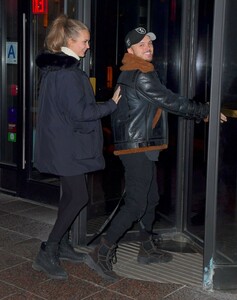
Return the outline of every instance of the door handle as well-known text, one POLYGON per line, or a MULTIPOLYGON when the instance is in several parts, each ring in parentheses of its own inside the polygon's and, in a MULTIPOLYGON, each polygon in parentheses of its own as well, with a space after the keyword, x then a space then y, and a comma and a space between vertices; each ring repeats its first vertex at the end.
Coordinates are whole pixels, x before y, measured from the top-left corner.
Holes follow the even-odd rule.
POLYGON ((26 162, 25 159, 25 143, 26 139, 25 136, 26 128, 25 130, 26 120, 26 16, 24 12, 23 14, 22 20, 23 32, 23 39, 22 58, 22 77, 23 75, 22 82, 22 169, 25 169, 26 162))

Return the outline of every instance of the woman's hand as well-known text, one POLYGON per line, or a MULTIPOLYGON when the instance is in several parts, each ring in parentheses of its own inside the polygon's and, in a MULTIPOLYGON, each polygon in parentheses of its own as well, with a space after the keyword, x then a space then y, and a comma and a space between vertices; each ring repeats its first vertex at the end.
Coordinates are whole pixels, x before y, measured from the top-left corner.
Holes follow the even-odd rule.
POLYGON ((120 93, 121 91, 120 85, 115 91, 113 95, 112 100, 117 104, 122 96, 120 93))

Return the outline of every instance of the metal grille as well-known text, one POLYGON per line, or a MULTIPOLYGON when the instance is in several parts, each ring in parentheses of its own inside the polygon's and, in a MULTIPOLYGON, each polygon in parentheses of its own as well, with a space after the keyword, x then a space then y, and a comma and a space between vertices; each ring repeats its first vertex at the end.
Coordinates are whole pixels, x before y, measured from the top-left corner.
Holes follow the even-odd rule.
POLYGON ((197 253, 173 253, 173 260, 168 263, 158 264, 142 265, 137 263, 137 256, 139 249, 139 242, 132 242, 134 243, 121 244, 118 249, 117 254, 118 261, 114 268, 115 272, 122 276, 131 278, 156 282, 161 282, 166 283, 170 282, 182 284, 187 284, 200 286, 202 283, 202 270, 203 258, 201 254, 197 253))
MULTIPOLYGON (((142 265, 137 262, 137 255, 139 250, 140 244, 139 242, 130 242, 128 243, 120 243, 117 252, 117 262, 113 268, 116 273, 120 276, 135 279, 149 281, 163 283, 174 283, 186 285, 194 285, 200 287, 202 284, 202 272, 203 258, 201 254, 197 253, 176 253, 172 252, 173 256, 173 260, 168 263, 157 264, 153 263, 149 265, 142 265)), ((87 252, 89 248, 84 248, 85 252, 87 252)))

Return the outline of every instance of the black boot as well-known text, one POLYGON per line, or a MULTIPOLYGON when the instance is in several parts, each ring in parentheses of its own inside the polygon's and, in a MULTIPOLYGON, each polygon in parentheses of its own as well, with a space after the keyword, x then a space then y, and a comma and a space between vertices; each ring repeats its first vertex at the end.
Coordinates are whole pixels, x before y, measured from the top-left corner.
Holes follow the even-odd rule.
POLYGON ((68 260, 77 263, 83 262, 85 259, 87 255, 83 253, 80 253, 76 252, 72 246, 71 242, 69 240, 69 234, 67 231, 66 233, 63 237, 59 245, 59 258, 62 260, 68 260))
POLYGON ((116 251, 117 245, 111 245, 103 238, 102 237, 100 244, 97 246, 95 248, 87 257, 85 261, 85 262, 90 268, 94 270, 103 278, 109 281, 115 281, 119 278, 118 277, 115 272, 113 272, 112 268, 112 264, 116 263, 116 251))
POLYGON ((165 263, 171 261, 173 257, 172 254, 169 253, 159 249, 152 239, 151 237, 150 239, 141 243, 140 249, 138 254, 137 261, 142 264, 159 263, 165 263))
POLYGON ((58 243, 46 242, 42 242, 40 250, 35 260, 32 265, 32 268, 37 271, 41 271, 45 273, 49 278, 54 279, 68 279, 68 276, 64 269, 60 266, 60 262, 58 256, 58 243))

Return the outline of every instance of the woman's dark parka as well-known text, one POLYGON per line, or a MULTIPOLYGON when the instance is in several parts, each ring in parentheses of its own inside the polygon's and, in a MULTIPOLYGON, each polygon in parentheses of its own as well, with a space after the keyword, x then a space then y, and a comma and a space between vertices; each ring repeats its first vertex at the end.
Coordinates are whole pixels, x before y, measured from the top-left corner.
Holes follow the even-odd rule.
POLYGON ((115 151, 113 152, 117 155, 138 152, 144 152, 154 150, 161 150, 168 147, 168 135, 167 112, 169 112, 187 118, 191 118, 199 120, 208 116, 209 112, 209 105, 198 103, 176 94, 169 90, 163 85, 162 85, 152 64, 130 53, 126 53, 122 61, 121 72, 117 82, 121 89, 122 99, 119 101, 117 109, 111 116, 115 151))
POLYGON ((57 53, 43 52, 37 56, 36 63, 41 71, 41 77, 39 93, 39 105, 37 117, 34 165, 40 172, 49 173, 62 176, 71 176, 78 175, 98 170, 104 168, 104 160, 102 151, 103 147, 103 137, 101 123, 100 119, 105 116, 113 112, 117 106, 113 100, 111 99, 104 103, 96 103, 92 87, 86 73, 81 70, 77 59, 63 53, 57 53))

